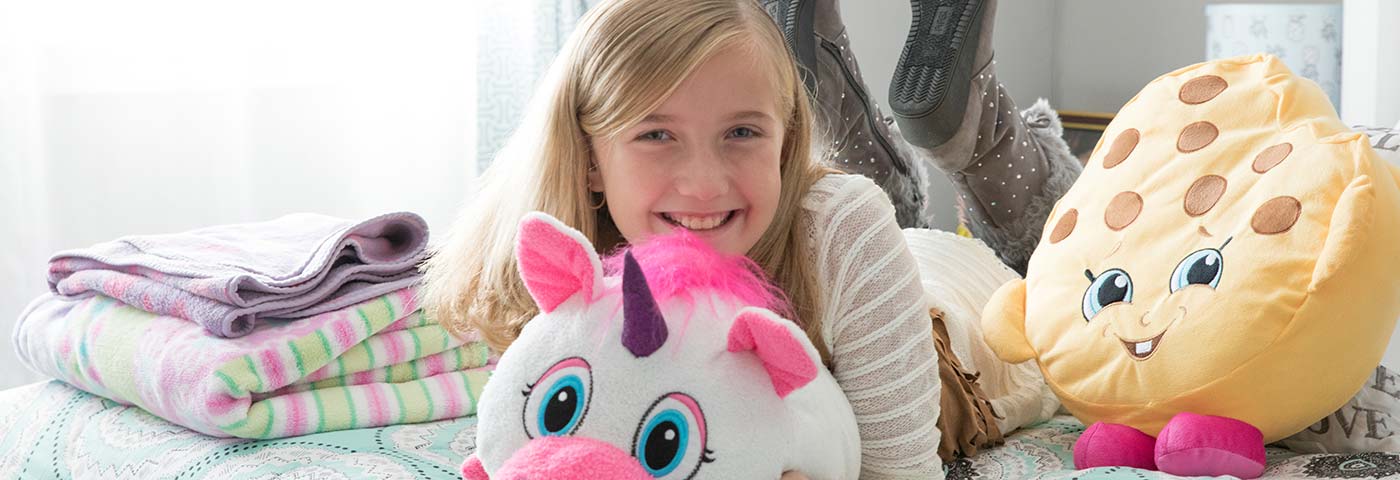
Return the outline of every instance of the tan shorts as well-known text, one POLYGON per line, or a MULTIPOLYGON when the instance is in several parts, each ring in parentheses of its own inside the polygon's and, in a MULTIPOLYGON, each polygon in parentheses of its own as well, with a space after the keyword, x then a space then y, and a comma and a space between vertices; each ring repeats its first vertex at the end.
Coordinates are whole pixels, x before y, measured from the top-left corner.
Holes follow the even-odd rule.
POLYGON ((977 383, 980 373, 967 371, 950 348, 949 338, 942 313, 935 309, 930 311, 938 360, 941 385, 941 412, 936 425, 942 434, 938 453, 945 462, 950 462, 960 457, 971 456, 984 449, 1003 444, 1003 437, 994 419, 998 417, 986 395, 977 383))

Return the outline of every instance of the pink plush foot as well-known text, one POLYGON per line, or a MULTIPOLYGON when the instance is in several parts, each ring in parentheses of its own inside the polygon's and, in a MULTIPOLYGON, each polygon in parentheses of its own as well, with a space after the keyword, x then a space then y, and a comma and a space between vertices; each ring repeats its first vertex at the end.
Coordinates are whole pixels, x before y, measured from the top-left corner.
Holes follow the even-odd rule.
POLYGON ((461 468, 463 476, 467 480, 489 480, 489 476, 477 456, 473 453, 467 457, 461 468))
POLYGON ((1244 422, 1226 417, 1200 415, 1184 412, 1172 418, 1159 434, 1155 448, 1155 459, 1157 467, 1163 472, 1181 476, 1208 476, 1231 475, 1244 479, 1257 478, 1265 471, 1266 463, 1262 433, 1255 427, 1244 422))
POLYGON ((1155 470, 1154 457, 1154 438, 1134 428, 1119 424, 1097 422, 1084 431, 1075 444, 1073 450, 1075 469, 1083 469, 1110 466, 1123 466, 1151 470, 1155 470))

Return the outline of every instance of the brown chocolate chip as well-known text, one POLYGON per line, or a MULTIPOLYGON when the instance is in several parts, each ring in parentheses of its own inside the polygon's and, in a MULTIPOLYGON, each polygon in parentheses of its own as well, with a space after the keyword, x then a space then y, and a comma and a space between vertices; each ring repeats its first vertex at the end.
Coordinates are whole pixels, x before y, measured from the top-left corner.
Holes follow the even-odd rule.
POLYGON ((1254 231, 1260 234, 1269 235, 1286 232, 1295 224, 1301 214, 1301 203, 1296 199, 1289 196, 1281 196, 1268 200, 1256 210, 1251 220, 1251 226, 1254 231))
POLYGON ((1135 148, 1138 143, 1140 138, 1140 134, 1138 130, 1130 128, 1120 133, 1111 146, 1109 151, 1105 156, 1103 162, 1104 169, 1109 169, 1114 167, 1123 162, 1135 148))
POLYGON ((1183 206, 1186 213, 1192 217, 1198 217, 1208 212, 1215 206, 1226 190, 1227 180, 1219 175, 1206 175, 1197 179, 1188 189, 1185 195, 1183 206))
POLYGON ((1142 209, 1143 203, 1141 196, 1134 192, 1126 191, 1118 194, 1112 199, 1105 212, 1104 221, 1111 230, 1118 231, 1126 227, 1135 221, 1142 209))
POLYGON ((1281 163, 1292 152, 1292 144, 1285 142, 1267 148, 1259 153, 1253 161, 1252 168, 1256 173, 1264 173, 1281 163))
POLYGON ((1069 209, 1059 220, 1051 233, 1050 242, 1052 244, 1058 243, 1066 238, 1071 234, 1077 223, 1077 209, 1069 209))
POLYGON ((1193 105, 1203 103, 1212 99, 1228 87, 1228 83, 1223 78, 1213 75, 1207 75, 1192 79, 1184 84, 1179 91, 1179 99, 1184 103, 1193 105))
POLYGON ((1184 153, 1189 153, 1197 151, 1207 146, 1215 140, 1219 133, 1217 127, 1210 122, 1200 121, 1191 124, 1185 127, 1180 134, 1177 145, 1178 150, 1184 153))

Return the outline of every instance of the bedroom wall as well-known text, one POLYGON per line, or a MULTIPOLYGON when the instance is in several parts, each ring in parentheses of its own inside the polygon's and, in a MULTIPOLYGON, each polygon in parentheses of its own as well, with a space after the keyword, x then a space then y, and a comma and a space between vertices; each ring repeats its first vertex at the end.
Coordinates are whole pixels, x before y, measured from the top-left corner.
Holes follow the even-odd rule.
POLYGON ((1053 0, 1057 7, 1055 14, 1055 69, 1052 82, 1052 97, 1063 109, 1115 112, 1146 84, 1161 74, 1204 60, 1206 27, 1205 5, 1215 3, 1341 3, 1340 0, 1239 0, 1219 1, 1197 0, 1053 0))

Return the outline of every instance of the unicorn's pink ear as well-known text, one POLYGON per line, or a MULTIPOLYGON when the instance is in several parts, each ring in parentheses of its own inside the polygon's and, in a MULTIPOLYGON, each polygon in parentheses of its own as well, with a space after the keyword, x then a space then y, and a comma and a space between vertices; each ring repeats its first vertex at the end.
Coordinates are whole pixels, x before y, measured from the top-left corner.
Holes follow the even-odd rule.
POLYGON ((516 247, 516 253, 520 275, 536 304, 547 314, 574 295, 582 292, 586 301, 592 301, 596 292, 601 289, 603 275, 602 264, 594 248, 583 234, 565 225, 553 217, 541 212, 531 212, 520 221, 516 247))
POLYGON ((738 313, 728 334, 728 352, 753 351, 762 362, 779 397, 784 398, 791 392, 804 386, 815 378, 818 372, 819 355, 801 330, 793 323, 766 309, 748 306, 738 313))

